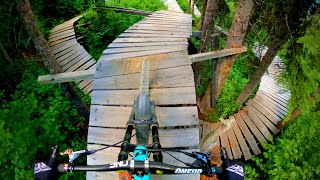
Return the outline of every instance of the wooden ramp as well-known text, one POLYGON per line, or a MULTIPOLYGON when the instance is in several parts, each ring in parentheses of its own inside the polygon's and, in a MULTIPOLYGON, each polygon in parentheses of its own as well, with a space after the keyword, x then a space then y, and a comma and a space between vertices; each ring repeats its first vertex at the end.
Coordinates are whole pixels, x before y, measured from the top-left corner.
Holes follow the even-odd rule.
MULTIPOLYGON (((235 119, 235 121, 230 129, 219 137, 218 143, 214 149, 218 149, 221 147, 225 147, 230 158, 233 159, 238 159, 243 157, 246 160, 251 159, 252 155, 257 155, 261 153, 261 151, 258 145, 265 142, 280 131, 276 128, 276 124, 284 118, 288 112, 287 103, 290 97, 290 93, 276 82, 276 77, 279 73, 283 64, 279 59, 275 58, 273 62, 268 69, 268 72, 263 77, 255 97, 247 103, 245 107, 237 113, 228 118, 231 119, 235 119)), ((208 133, 221 124, 203 122, 201 131, 202 137, 205 137, 208 133)))
MULTIPOLYGON (((58 63, 64 72, 70 72, 87 70, 91 69, 95 69, 96 60, 94 60, 90 54, 84 49, 84 47, 77 42, 74 29, 74 23, 79 20, 83 16, 78 16, 57 26, 52 29, 50 33, 48 41, 56 59, 57 59, 58 63)), ((80 89, 86 93, 91 94, 92 88, 92 80, 86 80, 84 81, 77 81, 80 89)))
MULTIPOLYGON (((116 143, 123 140, 127 121, 135 98, 139 95, 139 90, 141 62, 148 59, 150 72, 149 74, 150 92, 151 99, 156 101, 156 111, 160 128, 159 133, 161 145, 164 147, 179 147, 191 151, 198 150, 199 146, 198 114, 197 111, 193 72, 191 66, 191 61, 187 53, 187 39, 192 33, 191 24, 192 22, 191 15, 169 11, 158 11, 147 17, 143 20, 135 24, 128 29, 109 45, 97 63, 93 87, 88 136, 88 149, 93 149, 116 143)), ((116 162, 120 148, 109 148, 95 154, 88 156, 87 161, 88 165, 93 165, 116 162)), ((118 172, 87 172, 87 179, 118 179, 118 172)), ((166 175, 160 176, 153 175, 153 179, 199 179, 199 175, 174 175, 170 176, 166 175)), ((179 165, 183 165, 171 157, 164 153, 164 162, 179 165)), ((181 154, 171 153, 178 158, 186 162, 192 162, 193 160, 181 154)), ((131 141, 135 144, 135 136, 131 141)))

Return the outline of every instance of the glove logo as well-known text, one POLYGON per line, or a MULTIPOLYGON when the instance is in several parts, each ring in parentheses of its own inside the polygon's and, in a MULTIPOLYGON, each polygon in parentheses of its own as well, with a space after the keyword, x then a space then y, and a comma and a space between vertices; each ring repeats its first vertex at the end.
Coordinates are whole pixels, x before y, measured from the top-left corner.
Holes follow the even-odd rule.
POLYGON ((52 169, 45 164, 46 163, 41 162, 40 163, 36 163, 34 166, 34 174, 35 174, 46 171, 50 171, 52 169))
POLYGON ((227 171, 229 171, 237 174, 243 177, 244 177, 244 172, 243 167, 237 164, 235 164, 227 168, 227 171))

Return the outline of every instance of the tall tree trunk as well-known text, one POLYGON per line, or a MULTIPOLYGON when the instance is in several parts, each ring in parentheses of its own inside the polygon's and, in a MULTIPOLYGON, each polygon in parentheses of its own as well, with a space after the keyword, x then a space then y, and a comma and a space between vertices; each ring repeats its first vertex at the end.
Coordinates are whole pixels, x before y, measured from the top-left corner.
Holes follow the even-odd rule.
POLYGON ((188 6, 187 13, 191 14, 190 13, 191 5, 192 4, 191 0, 188 1, 188 6))
POLYGON ((201 31, 202 29, 204 19, 205 15, 206 8, 207 4, 207 0, 201 0, 203 1, 202 5, 203 3, 203 7, 200 20, 199 22, 198 31, 201 31))
POLYGON ((283 16, 278 19, 280 19, 278 31, 268 37, 273 40, 270 45, 268 50, 260 63, 257 69, 244 89, 235 101, 239 104, 244 103, 251 93, 255 87, 259 82, 276 55, 279 48, 286 42, 288 35, 294 32, 299 32, 296 30, 300 29, 301 24, 301 20, 304 19, 307 13, 306 13, 310 8, 312 1, 289 0, 287 6, 283 11, 286 12, 281 15, 283 16), (290 33, 289 31, 290 28, 290 33))
POLYGON ((41 31, 34 15, 32 11, 31 4, 30 6, 29 0, 18 0, 14 1, 16 2, 17 9, 22 18, 29 36, 30 36, 37 51, 42 57, 45 64, 51 73, 61 73, 62 71, 60 67, 57 64, 53 54, 48 45, 41 31))
MULTIPOLYGON (((225 48, 233 48, 242 47, 243 45, 243 41, 246 34, 246 29, 247 31, 249 21, 251 17, 253 7, 254 3, 253 0, 239 0, 238 2, 237 9, 236 9, 234 17, 233 22, 228 34, 227 43, 225 48)), ((218 63, 217 67, 218 73, 218 78, 217 97, 218 97, 220 93, 230 71, 238 55, 232 55, 234 56, 229 56, 225 58, 221 58, 218 63)))
MULTIPOLYGON (((31 4, 30 6, 29 0, 15 0, 17 10, 22 18, 26 29, 29 36, 30 36, 37 51, 42 57, 44 63, 52 74, 56 73, 60 73, 63 72, 56 62, 56 60, 53 53, 47 43, 39 27, 35 17, 32 11, 31 4)), ((73 102, 84 117, 87 119, 89 118, 89 108, 83 103, 81 99, 77 94, 75 90, 70 83, 63 83, 61 84, 60 84, 63 90, 69 94, 72 99, 73 102)))
POLYGON ((195 0, 192 0, 192 13, 190 14, 195 14, 194 10, 195 8, 195 0))
POLYGON ((213 31, 214 25, 214 20, 216 15, 218 11, 217 0, 208 0, 207 2, 205 14, 202 27, 200 41, 201 45, 200 52, 206 52, 207 50, 207 45, 208 40, 211 35, 213 31))
POLYGON ((12 60, 3 46, 1 42, 0 43, 0 51, 1 51, 4 58, 9 64, 10 62, 11 64, 12 60))

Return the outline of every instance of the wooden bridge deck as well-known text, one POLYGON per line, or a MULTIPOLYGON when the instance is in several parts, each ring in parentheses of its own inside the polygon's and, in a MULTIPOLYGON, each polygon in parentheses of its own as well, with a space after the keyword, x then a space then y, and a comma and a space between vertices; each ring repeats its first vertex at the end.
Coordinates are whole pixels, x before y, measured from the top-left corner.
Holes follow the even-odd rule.
MULTIPOLYGON (((88 135, 88 148, 95 148, 116 143, 123 140, 127 121, 131 111, 134 100, 139 93, 140 73, 142 60, 148 60, 150 72, 149 78, 151 99, 155 100, 157 106, 156 111, 160 128, 159 133, 161 145, 164 147, 180 147, 191 151, 199 149, 199 141, 198 118, 193 73, 191 66, 191 62, 187 52, 187 41, 192 33, 191 26, 192 20, 190 15, 168 11, 158 11, 147 17, 143 20, 135 24, 128 29, 109 45, 97 63, 96 70, 94 77, 89 126, 88 135)), ((87 157, 87 163, 91 165, 116 162, 120 148, 110 148, 87 157)), ((115 172, 105 173, 97 172, 87 172, 87 179, 117 179, 119 175, 115 172)), ((199 179, 199 175, 183 176, 158 176, 154 175, 153 179, 199 179)), ((172 164, 183 165, 166 154, 164 154, 164 162, 172 164)), ((186 161, 191 160, 183 155, 172 153, 186 161)), ((136 141, 134 136, 132 143, 136 141)))
MULTIPOLYGON (((282 63, 275 59, 268 69, 268 73, 263 76, 258 90, 255 97, 251 100, 249 100, 244 108, 229 118, 235 120, 231 128, 224 133, 220 135, 216 145, 213 150, 216 154, 221 147, 225 147, 230 158, 233 159, 238 159, 243 157, 246 160, 251 159, 252 155, 257 155, 261 153, 259 146, 259 144, 264 143, 274 135, 280 131, 276 128, 276 124, 284 118, 288 112, 287 103, 290 97, 290 93, 278 84, 275 78, 281 70, 282 63)), ((203 138, 211 131, 221 125, 220 123, 213 123, 203 122, 200 134, 203 138)))
MULTIPOLYGON (((91 69, 95 69, 96 60, 94 60, 90 54, 84 49, 84 47, 77 42, 74 29, 74 23, 79 20, 83 16, 78 16, 57 26, 52 29, 50 33, 48 42, 51 48, 58 63, 64 72, 70 72, 87 70, 91 69)), ((91 95, 93 83, 89 79, 84 81, 77 81, 81 90, 91 95)))

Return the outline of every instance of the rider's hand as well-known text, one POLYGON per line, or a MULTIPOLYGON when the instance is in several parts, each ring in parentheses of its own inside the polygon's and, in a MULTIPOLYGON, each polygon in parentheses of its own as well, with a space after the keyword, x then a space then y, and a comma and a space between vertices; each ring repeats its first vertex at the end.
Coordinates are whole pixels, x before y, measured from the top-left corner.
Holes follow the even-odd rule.
POLYGON ((222 167, 223 167, 223 171, 222 176, 218 179, 235 180, 243 180, 244 178, 244 165, 240 162, 233 160, 231 160, 229 159, 225 149, 223 148, 222 147, 221 152, 223 162, 222 167))
POLYGON ((56 145, 53 149, 53 151, 48 162, 49 163, 39 162, 41 163, 36 163, 34 167, 34 171, 35 177, 36 180, 50 180, 52 179, 52 175, 55 169, 56 160, 56 156, 58 152, 58 145, 56 145))

